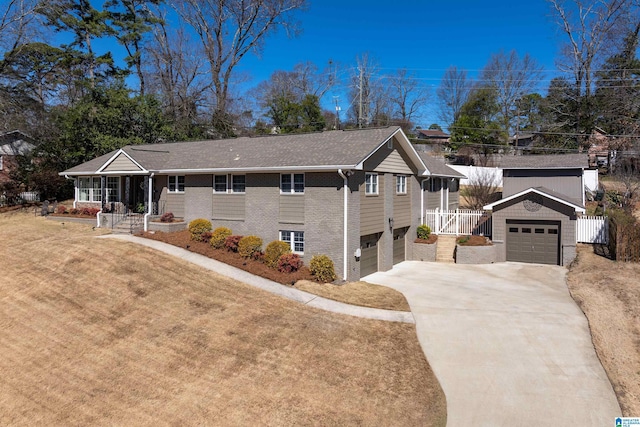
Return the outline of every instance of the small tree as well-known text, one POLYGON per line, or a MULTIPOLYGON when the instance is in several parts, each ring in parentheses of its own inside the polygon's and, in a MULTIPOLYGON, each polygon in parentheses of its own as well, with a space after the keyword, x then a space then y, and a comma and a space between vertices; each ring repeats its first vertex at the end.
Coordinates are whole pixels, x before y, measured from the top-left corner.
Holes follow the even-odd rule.
POLYGON ((624 186, 624 192, 622 195, 622 207, 626 210, 633 209, 634 203, 634 199, 640 190, 640 163, 634 158, 623 158, 616 166, 614 174, 617 178, 624 186))
POLYGON ((497 176, 493 171, 486 169, 476 170, 476 172, 470 177, 469 182, 464 191, 464 195, 466 199, 468 208, 478 210, 482 209, 487 204, 495 200, 499 187, 499 181, 497 176))

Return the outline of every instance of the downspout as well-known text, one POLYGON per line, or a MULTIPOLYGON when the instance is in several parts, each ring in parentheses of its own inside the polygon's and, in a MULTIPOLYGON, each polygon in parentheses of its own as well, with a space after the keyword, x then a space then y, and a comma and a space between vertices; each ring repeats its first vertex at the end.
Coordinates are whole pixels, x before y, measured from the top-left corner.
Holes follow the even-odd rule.
POLYGON ((346 281, 347 280, 348 258, 348 236, 347 232, 348 222, 348 177, 343 173, 342 169, 338 169, 337 173, 342 177, 343 181, 343 191, 344 195, 343 210, 343 271, 343 280, 346 281))
POLYGON ((74 209, 77 208, 76 203, 77 203, 78 193, 77 182, 77 178, 72 178, 67 175, 65 175, 63 176, 67 179, 73 179, 74 181, 74 196, 73 207, 74 209))
POLYGON ((421 182, 421 198, 420 207, 421 211, 420 218, 420 225, 423 225, 424 223, 424 185, 425 181, 429 178, 425 179, 424 178, 421 182))
POLYGON ((151 215, 152 205, 152 201, 153 187, 152 189, 153 179, 155 173, 151 173, 148 178, 148 204, 147 202, 148 211, 144 216, 144 231, 147 232, 148 230, 148 226, 149 218, 151 215))

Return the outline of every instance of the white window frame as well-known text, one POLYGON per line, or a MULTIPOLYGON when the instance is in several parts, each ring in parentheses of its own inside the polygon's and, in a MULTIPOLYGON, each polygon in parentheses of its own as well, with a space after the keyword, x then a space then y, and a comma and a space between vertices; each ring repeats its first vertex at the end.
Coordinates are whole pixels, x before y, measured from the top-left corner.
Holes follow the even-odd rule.
POLYGON ((106 203, 115 202, 121 202, 121 187, 120 182, 121 184, 120 178, 122 177, 116 176, 107 176, 105 181, 106 187, 106 203))
POLYGON ((185 176, 183 175, 170 175, 168 176, 167 187, 167 191, 170 193, 177 193, 179 194, 184 193, 185 189, 185 176), (174 188, 173 190, 171 189, 172 185, 172 178, 175 182, 174 183, 174 188), (180 191, 180 180, 182 177, 182 188, 180 191))
POLYGON ((213 190, 214 193, 219 194, 226 194, 228 191, 228 176, 226 175, 214 175, 213 190), (224 191, 217 190, 216 187, 216 178, 220 178, 218 177, 223 177, 224 179, 224 191))
POLYGON ((304 255, 304 248, 305 244, 304 235, 304 231, 280 230, 279 234, 279 240, 288 243, 293 253, 300 255, 304 255))
POLYGON ((82 202, 101 202, 101 180, 99 176, 83 176, 77 178, 78 197, 77 201, 82 202), (83 180, 88 183, 86 186, 82 186, 81 183, 83 180), (83 189, 87 197, 87 200, 83 199, 83 189), (95 182, 97 182, 98 186, 95 186, 95 182))
POLYGON ((289 173, 287 174, 280 174, 280 194, 304 194, 305 190, 305 173, 289 173), (288 176, 290 179, 290 184, 291 188, 287 191, 283 190, 283 177, 288 176), (296 191, 296 176, 302 176, 302 191, 296 191))
POLYGON ((234 194, 245 194, 246 192, 246 175, 231 175, 231 179, 230 192, 234 194), (235 188, 235 178, 239 178, 237 177, 242 177, 243 179, 243 190, 241 191, 236 191, 235 188))
POLYGON ((396 178, 396 194, 402 195, 406 195, 407 193, 407 176, 405 175, 397 175, 396 178))
POLYGON ((369 172, 365 174, 365 195, 379 195, 379 181, 377 173, 369 173, 369 172))

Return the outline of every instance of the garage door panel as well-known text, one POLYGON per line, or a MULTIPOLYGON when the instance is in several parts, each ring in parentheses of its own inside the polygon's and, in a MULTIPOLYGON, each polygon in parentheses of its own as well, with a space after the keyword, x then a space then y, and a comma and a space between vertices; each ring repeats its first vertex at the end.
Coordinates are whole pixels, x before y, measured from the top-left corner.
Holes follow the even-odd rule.
POLYGON ((549 264, 555 265, 559 264, 559 224, 555 223, 511 223, 507 220, 507 261, 549 264))
POLYGON ((406 233, 409 228, 403 228, 401 229, 394 230, 393 239, 393 264, 396 264, 405 261, 405 253, 406 233))
POLYGON ((364 276, 374 273, 378 271, 378 246, 379 234, 363 236, 362 235, 361 240, 360 276, 364 276))

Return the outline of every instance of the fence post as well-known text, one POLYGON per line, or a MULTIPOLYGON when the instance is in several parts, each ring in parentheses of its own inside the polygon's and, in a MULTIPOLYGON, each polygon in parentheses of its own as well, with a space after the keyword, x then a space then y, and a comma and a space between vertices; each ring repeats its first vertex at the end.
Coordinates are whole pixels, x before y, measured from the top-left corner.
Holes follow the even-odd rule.
POLYGON ((440 221, 439 208, 436 208, 435 211, 435 222, 436 234, 440 234, 440 221))

